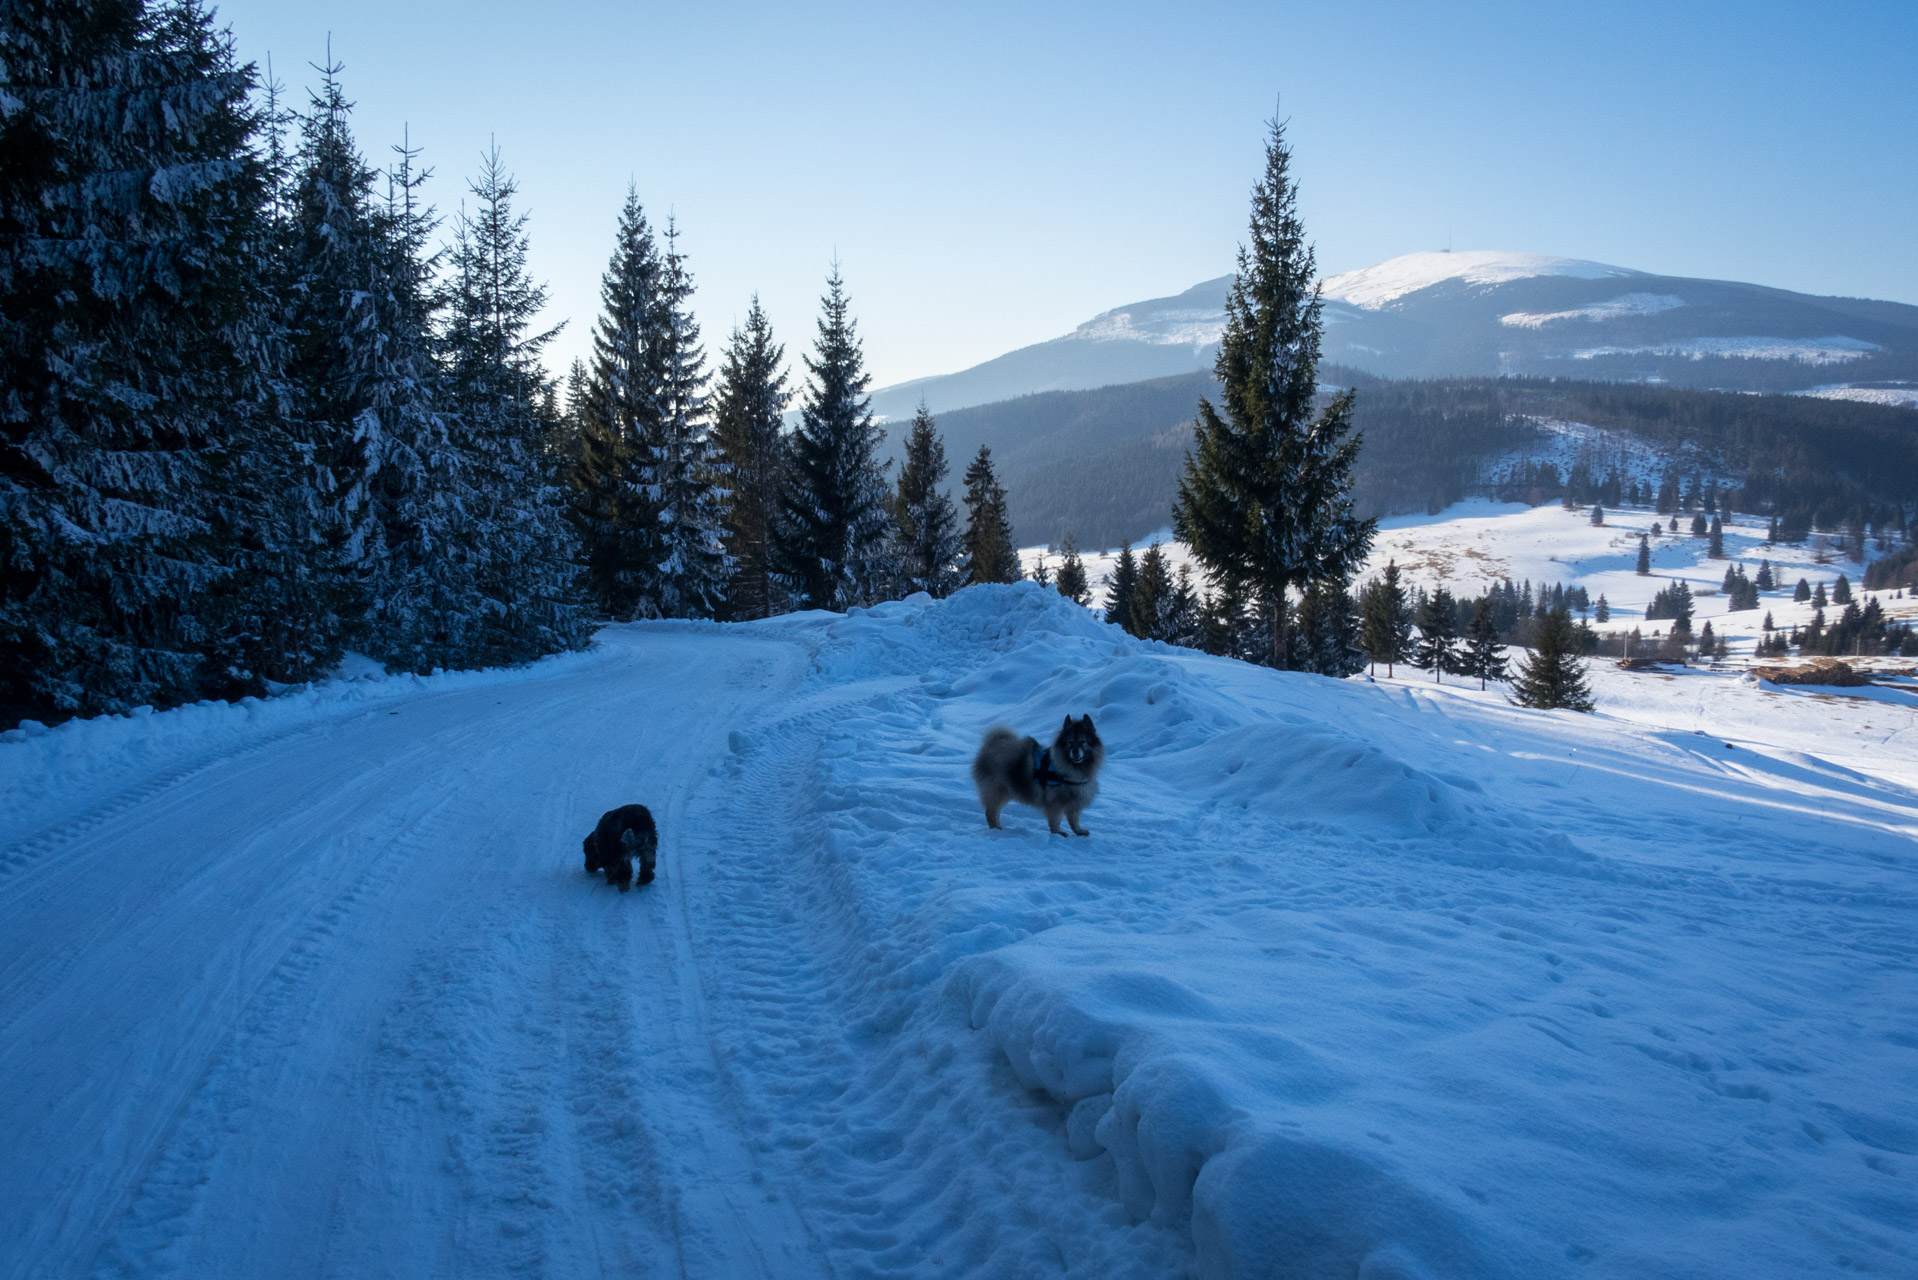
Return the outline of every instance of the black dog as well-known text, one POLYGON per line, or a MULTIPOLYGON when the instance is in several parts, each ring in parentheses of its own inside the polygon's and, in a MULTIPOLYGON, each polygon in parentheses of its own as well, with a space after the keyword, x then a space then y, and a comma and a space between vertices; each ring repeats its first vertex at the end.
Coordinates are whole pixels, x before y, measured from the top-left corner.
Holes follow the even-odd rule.
POLYGON ((633 860, 639 859, 638 883, 644 885, 654 880, 658 840, 656 826, 648 808, 639 804, 628 804, 604 813, 594 831, 584 839, 585 871, 590 874, 603 870, 608 884, 617 885, 621 892, 629 891, 634 878, 633 860))

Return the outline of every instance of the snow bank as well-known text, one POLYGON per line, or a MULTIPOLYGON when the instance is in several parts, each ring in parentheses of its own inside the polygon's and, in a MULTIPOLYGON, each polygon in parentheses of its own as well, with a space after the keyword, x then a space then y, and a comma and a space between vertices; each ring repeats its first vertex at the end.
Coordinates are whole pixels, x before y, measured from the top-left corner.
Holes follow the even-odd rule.
POLYGON ((380 710, 396 698, 542 679, 605 658, 590 652, 555 656, 524 667, 387 676, 366 659, 348 660, 333 679, 288 689, 267 699, 249 697, 236 702, 204 701, 159 712, 144 706, 131 713, 72 720, 50 727, 31 721, 0 734, 0 794, 6 801, 0 816, 0 848, 15 843, 39 829, 59 822, 73 806, 98 804, 103 793, 138 791, 191 774, 199 765, 227 756, 235 749, 275 741, 340 716, 380 710))
MULTIPOLYGON (((936 1068, 910 1104, 892 1095, 887 1116, 941 1117, 940 1149, 977 1149, 1009 1163, 1005 1183, 965 1187, 974 1211, 994 1218, 1020 1213, 1031 1143, 1048 1139, 1085 1172, 1065 1192, 1108 1195, 1138 1225, 1186 1240, 1199 1275, 1214 1277, 1798 1276, 1911 1265, 1918 1236, 1897 1204, 1908 1149, 1900 1119, 1915 1099, 1906 1068, 1918 793, 1843 770, 1599 716, 1527 712, 1453 690, 1275 674, 1157 644, 1138 643, 1029 582, 817 623, 817 671, 838 689, 819 735, 804 889, 847 914, 848 995, 888 1078, 923 1077, 929 1064, 965 1063, 982 1036, 1005 1079, 936 1068), (964 776, 977 737, 990 722, 1045 735, 1067 714, 1092 713, 1111 753, 1087 841, 1054 838, 1025 810, 989 833, 964 776), (1040 1098, 1049 1110, 1038 1134, 1019 1116, 1040 1098)), ((846 1119, 846 1143, 904 1143, 846 1119)), ((935 1193, 903 1178, 891 1215, 935 1193)))

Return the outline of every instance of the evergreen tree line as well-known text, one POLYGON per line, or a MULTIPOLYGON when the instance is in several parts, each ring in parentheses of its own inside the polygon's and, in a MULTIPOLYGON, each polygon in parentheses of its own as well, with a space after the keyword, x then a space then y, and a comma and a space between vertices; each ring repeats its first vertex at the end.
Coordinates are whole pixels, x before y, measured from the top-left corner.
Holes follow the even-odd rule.
POLYGON ((1406 590, 1394 561, 1378 577, 1365 584, 1358 593, 1358 646, 1371 666, 1385 665, 1389 677, 1400 662, 1431 672, 1436 682, 1448 674, 1478 680, 1481 688, 1508 680, 1513 702, 1533 708, 1590 711, 1594 704, 1580 657, 1591 651, 1597 635, 1581 620, 1575 627, 1570 618, 1571 600, 1584 589, 1541 588, 1534 597, 1529 583, 1518 593, 1508 579, 1474 600, 1457 599, 1444 586, 1414 594, 1406 590), (1510 671, 1499 618, 1510 617, 1509 630, 1519 632, 1529 652, 1517 672, 1510 671))
POLYGON ((5 366, 0 447, 0 703, 7 723, 247 694, 314 677, 355 647, 400 671, 514 662, 581 644, 587 622, 572 590, 571 542, 547 441, 554 409, 538 356, 551 335, 531 326, 545 298, 526 273, 527 227, 496 149, 487 153, 450 223, 422 202, 419 153, 401 144, 384 170, 371 167, 354 142, 337 64, 326 64, 302 111, 288 109, 278 85, 262 85, 197 0, 105 0, 84 5, 25 0, 5 15, 4 177, 0 177, 0 355, 5 366))
POLYGON ((966 473, 967 526, 942 488, 948 468, 934 423, 923 411, 907 436, 896 485, 887 473, 851 305, 834 267, 801 391, 788 390, 783 352, 756 300, 709 375, 676 227, 656 235, 633 191, 620 214, 589 361, 576 362, 560 391, 541 362, 555 331, 535 327, 546 293, 528 272, 529 225, 497 147, 486 152, 456 212, 444 219, 422 196, 430 172, 404 141, 377 167, 357 145, 338 63, 327 62, 300 110, 244 63, 199 0, 22 0, 4 16, 0 191, 0 517, 0 723, 253 695, 324 674, 351 648, 406 672, 521 662, 584 644, 597 617, 758 617, 792 607, 837 608, 1019 575, 1006 498, 983 446, 966 473))

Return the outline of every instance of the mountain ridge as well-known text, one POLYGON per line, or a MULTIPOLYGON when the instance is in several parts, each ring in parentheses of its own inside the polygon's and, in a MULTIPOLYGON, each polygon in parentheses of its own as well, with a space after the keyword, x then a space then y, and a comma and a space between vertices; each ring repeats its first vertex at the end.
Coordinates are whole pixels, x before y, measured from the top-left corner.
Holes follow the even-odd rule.
MULTIPOLYGON (((1382 377, 1567 377, 1585 381, 1645 382, 1712 390, 1808 392, 1866 386, 1918 403, 1918 306, 1876 299, 1813 295, 1743 282, 1659 275, 1605 263, 1526 252, 1418 252, 1324 279, 1324 359, 1382 377)), ((889 418, 907 417, 922 399, 937 413, 1044 391, 1084 390, 1211 369, 1232 276, 1226 274, 1174 294, 1108 309, 1058 338, 1020 348, 956 373, 912 380, 874 392, 874 410, 889 418)))

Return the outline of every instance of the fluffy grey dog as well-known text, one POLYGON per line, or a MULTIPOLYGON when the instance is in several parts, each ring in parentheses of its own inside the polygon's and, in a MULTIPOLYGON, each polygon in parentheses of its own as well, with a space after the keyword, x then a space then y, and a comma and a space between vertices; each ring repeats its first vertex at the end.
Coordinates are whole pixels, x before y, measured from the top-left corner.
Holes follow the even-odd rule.
POLYGON ((1080 815, 1098 793, 1096 775, 1104 759, 1104 748, 1089 715, 1076 720, 1068 716, 1050 748, 1042 748, 1034 738, 1021 736, 1000 725, 988 730, 972 766, 972 775, 990 828, 1001 829, 1000 814, 1008 802, 1014 800, 1045 813, 1051 833, 1061 836, 1060 821, 1064 816, 1075 835, 1085 836, 1091 833, 1080 825, 1080 815))

